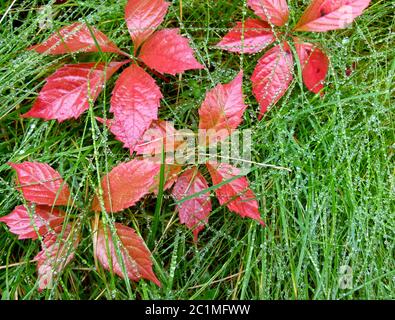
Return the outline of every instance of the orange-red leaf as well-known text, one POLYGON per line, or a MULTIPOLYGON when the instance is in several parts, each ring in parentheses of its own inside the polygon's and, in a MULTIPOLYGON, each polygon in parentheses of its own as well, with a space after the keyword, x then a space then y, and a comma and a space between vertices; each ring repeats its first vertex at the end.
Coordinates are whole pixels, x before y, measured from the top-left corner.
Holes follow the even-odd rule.
MULTIPOLYGON (((258 203, 255 195, 249 187, 249 183, 246 177, 240 177, 231 181, 216 189, 215 190, 216 195, 221 205, 226 205, 228 209, 238 214, 242 217, 248 217, 258 221, 262 226, 264 223, 260 216, 258 209, 258 203)), ((240 170, 228 164, 212 162, 208 162, 206 165, 208 169, 214 185, 216 185, 240 175, 240 170)))
POLYGON ((110 121, 110 129, 117 139, 124 143, 124 147, 130 149, 131 153, 134 151, 135 146, 140 140, 143 134, 149 127, 152 121, 157 119, 158 110, 162 96, 159 88, 152 77, 137 65, 132 65, 123 71, 116 83, 112 94, 110 111, 114 113, 114 119, 110 121))
POLYGON ((63 223, 64 217, 63 218, 64 213, 59 210, 46 206, 27 207, 23 205, 19 205, 8 215, 0 218, 0 222, 6 223, 12 233, 18 235, 18 239, 37 239, 39 235, 44 236, 48 231, 52 230, 63 223))
POLYGON ((22 191, 24 198, 28 201, 39 204, 52 206, 55 205, 67 205, 70 197, 70 192, 68 187, 58 172, 45 163, 31 162, 27 161, 19 164, 9 163, 12 168, 16 170, 17 176, 17 189, 22 191))
POLYGON ((237 22, 236 26, 224 36, 222 40, 217 44, 217 47, 231 52, 242 53, 247 53, 247 54, 260 52, 262 50, 274 41, 275 39, 274 35, 270 26, 267 22, 258 19, 254 19, 248 18, 244 23, 244 27, 242 22, 237 22))
POLYGON ((56 119, 60 122, 72 118, 77 118, 85 111, 89 108, 89 100, 95 100, 102 90, 104 84, 125 62, 112 62, 107 65, 103 63, 84 63, 64 66, 58 69, 56 72, 46 79, 46 82, 32 108, 21 117, 27 117, 42 118, 46 120, 56 119))
POLYGON ((307 88, 311 91, 315 93, 319 93, 323 89, 324 85, 323 84, 327 74, 329 64, 329 60, 325 53, 317 47, 310 43, 303 43, 296 40, 295 45, 296 51, 298 55, 301 64, 303 81, 307 88))
POLYGON ((63 54, 75 52, 98 52, 100 47, 101 52, 110 52, 122 54, 119 48, 100 31, 92 27, 88 28, 88 26, 82 23, 75 23, 62 28, 52 35, 44 42, 33 46, 27 49, 33 50, 39 53, 52 54, 63 54))
POLYGON ((254 10, 255 14, 265 21, 267 21, 275 25, 280 26, 284 25, 288 20, 289 13, 288 6, 286 0, 248 0, 248 4, 251 9, 254 10))
POLYGON ((167 73, 173 75, 185 72, 183 71, 194 69, 201 69, 204 67, 195 59, 192 48, 189 45, 188 39, 179 35, 179 29, 164 29, 156 32, 142 45, 139 58, 149 67, 161 73, 167 73))
POLYGON ((145 131, 142 137, 134 149, 137 154, 154 155, 161 155, 163 143, 165 152, 170 152, 175 150, 176 146, 175 138, 176 134, 176 130, 171 122, 166 121, 162 120, 153 120, 149 128, 145 131))
MULTIPOLYGON (((165 164, 164 173, 164 183, 163 190, 165 190, 170 189, 173 185, 178 179, 178 178, 183 166, 178 164, 165 164)), ((160 175, 158 172, 158 174, 155 178, 155 184, 151 190, 157 195, 158 193, 160 181, 160 175)))
POLYGON ((252 82, 253 92, 260 106, 260 119, 269 107, 277 103, 277 102, 284 94, 293 78, 293 60, 290 48, 288 44, 285 42, 281 45, 277 45, 265 53, 259 60, 251 78, 252 82))
POLYGON ((344 28, 351 24, 354 19, 362 14, 364 9, 368 7, 370 0, 313 0, 300 19, 295 28, 298 31, 307 31, 322 32, 344 28))
POLYGON ((71 231, 71 226, 67 224, 67 227, 59 234, 51 232, 46 235, 42 244, 42 250, 38 253, 34 259, 37 263, 39 286, 39 291, 40 291, 46 288, 52 288, 54 281, 54 277, 59 275, 73 258, 75 253, 75 250, 79 242, 79 238, 76 233, 71 231))
MULTIPOLYGON (((103 200, 106 211, 111 212, 118 212, 133 205, 146 194, 148 194, 155 184, 155 177, 160 171, 160 163, 155 163, 147 159, 134 159, 132 161, 120 164, 111 170, 112 171, 102 178, 101 184, 103 192, 103 200)), ((93 211, 101 211, 99 199, 95 197, 92 207, 93 211)))
POLYGON ((219 84, 213 89, 208 92, 199 110, 199 116, 200 120, 199 125, 199 129, 206 130, 206 137, 212 143, 217 142, 225 138, 231 134, 233 130, 237 128, 242 121, 243 114, 246 108, 243 97, 242 88, 242 83, 243 73, 241 70, 234 80, 227 84, 219 84))
MULTIPOLYGON (((204 225, 208 223, 208 217, 212 209, 211 205, 210 194, 211 193, 207 192, 185 201, 177 205, 180 221, 183 224, 193 231, 195 241, 197 241, 198 235, 199 232, 204 229, 204 225)), ((179 177, 171 193, 175 200, 179 201, 186 197, 205 190, 209 188, 206 180, 196 167, 186 171, 181 175, 179 177)))
POLYGON ((135 47, 135 51, 149 37, 162 22, 167 11, 169 3, 163 0, 129 0, 125 8, 125 18, 127 26, 135 47))
POLYGON ((119 223, 115 223, 116 234, 120 241, 115 241, 109 227, 105 228, 100 224, 97 235, 94 239, 95 247, 95 255, 106 270, 112 271, 119 276, 124 278, 124 268, 130 280, 137 281, 142 278, 149 280, 159 286, 162 286, 152 270, 152 265, 151 254, 141 237, 136 234, 135 230, 119 223), (118 249, 114 244, 114 242, 118 243, 118 249), (120 252, 121 257, 118 256, 117 252, 120 252))
MULTIPOLYGON (((180 144, 180 141, 175 141, 175 137, 177 132, 171 122, 160 120, 154 120, 151 124, 150 128, 145 132, 141 140, 136 146, 135 150, 138 155, 151 156, 149 159, 160 164, 162 159, 162 144, 164 144, 165 157, 164 180, 165 181, 163 189, 166 190, 172 186, 177 179, 182 167, 183 166, 174 163, 174 153, 176 149, 180 144)), ((155 177, 155 184, 151 189, 156 195, 158 192, 160 177, 159 172, 155 177)))

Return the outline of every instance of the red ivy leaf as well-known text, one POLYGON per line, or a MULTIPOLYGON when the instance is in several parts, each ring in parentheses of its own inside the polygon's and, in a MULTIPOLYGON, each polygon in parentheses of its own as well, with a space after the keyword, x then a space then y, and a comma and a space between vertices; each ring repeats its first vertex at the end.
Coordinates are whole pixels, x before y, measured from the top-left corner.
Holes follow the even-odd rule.
POLYGON ((88 28, 88 26, 82 23, 74 23, 59 30, 42 43, 28 48, 29 50, 33 50, 39 53, 52 54, 63 54, 75 52, 98 52, 99 50, 98 45, 102 52, 110 52, 122 54, 121 50, 110 40, 109 40, 105 34, 93 27, 88 28))
POLYGON ((104 63, 84 63, 64 66, 60 68, 52 75, 46 79, 46 83, 40 93, 31 110, 21 116, 26 117, 42 118, 46 120, 55 119, 61 122, 67 119, 73 118, 77 118, 85 111, 89 108, 89 100, 95 100, 103 89, 103 85, 125 62, 112 62, 106 66, 104 63))
POLYGON ((114 118, 110 123, 110 129, 117 139, 124 143, 124 148, 130 148, 131 154, 134 150, 134 148, 141 138, 143 134, 149 127, 152 121, 157 119, 158 110, 162 96, 159 88, 156 84, 154 79, 140 67, 136 65, 132 65, 123 71, 116 83, 111 100, 111 107, 110 111, 114 113, 114 118))
POLYGON ((194 69, 201 69, 204 67, 194 58, 193 51, 189 45, 188 39, 179 35, 179 29, 165 29, 156 32, 142 45, 139 58, 149 67, 161 73, 167 73, 173 75, 185 72, 183 71, 194 69))
POLYGON ((252 82, 253 92, 260 105, 260 119, 269 107, 277 103, 277 102, 284 94, 293 78, 292 72, 293 68, 293 60, 289 45, 285 41, 282 45, 278 45, 269 50, 260 58, 251 78, 252 82))
POLYGON ((227 84, 218 84, 215 88, 208 92, 199 110, 199 116, 200 120, 199 125, 199 129, 206 130, 206 135, 210 142, 217 142, 225 138, 231 134, 233 130, 237 128, 242 121, 243 114, 246 108, 243 97, 242 88, 243 71, 241 71, 234 80, 227 84))
POLYGON ((18 239, 37 239, 39 235, 43 236, 44 234, 62 224, 64 219, 64 213, 56 209, 45 206, 37 206, 33 208, 27 208, 23 205, 19 205, 8 215, 0 218, 0 222, 6 223, 12 233, 18 235, 18 239))
POLYGON ((174 127, 171 122, 166 121, 162 120, 154 120, 149 128, 144 133, 141 139, 134 149, 136 153, 142 155, 142 154, 161 155, 162 151, 162 145, 164 145, 165 152, 174 151, 176 147, 175 144, 176 129, 174 127))
MULTIPOLYGON (((182 165, 174 164, 165 164, 164 180, 165 182, 163 188, 163 190, 167 190, 171 188, 173 185, 178 179, 179 174, 181 171, 183 166, 182 165)), ((155 184, 152 190, 156 195, 158 194, 160 179, 160 174, 158 173, 159 174, 155 176, 155 184)))
MULTIPOLYGON (((193 231, 195 241, 197 241, 198 235, 199 232, 204 229, 204 225, 208 223, 208 217, 212 209, 211 204, 210 193, 208 192, 178 204, 177 207, 179 214, 180 222, 193 231)), ((209 188, 206 180, 198 170, 197 168, 193 168, 184 172, 178 179, 172 191, 172 196, 178 201, 179 201, 186 197, 205 190, 209 188)))
POLYGON ((317 47, 310 43, 301 43, 296 40, 295 45, 296 50, 299 58, 302 69, 302 73, 303 81, 307 88, 311 91, 315 93, 319 93, 323 89, 324 85, 323 84, 327 74, 329 64, 329 60, 325 53, 317 47))
POLYGON ((76 247, 78 246, 79 240, 75 233, 72 233, 70 225, 67 226, 60 235, 52 232, 47 234, 44 238, 41 251, 37 255, 34 260, 38 262, 37 266, 39 282, 39 292, 46 288, 51 288, 53 285, 54 276, 62 272, 68 263, 73 259, 76 247))
POLYGON ((265 21, 270 22, 275 25, 280 26, 284 25, 288 20, 289 13, 288 6, 286 0, 248 0, 248 4, 251 9, 254 10, 255 14, 265 21))
POLYGON ((70 192, 68 187, 58 172, 45 163, 31 162, 26 161, 20 164, 10 163, 9 164, 12 168, 16 170, 18 181, 17 189, 22 191, 24 198, 28 201, 39 204, 52 206, 55 205, 67 205, 70 197, 70 192))
MULTIPOLYGON (((240 177, 225 184, 215 190, 216 195, 221 205, 226 205, 228 209, 238 214, 242 217, 248 217, 258 221, 264 227, 264 223, 260 216, 258 209, 258 203, 255 195, 249 187, 249 183, 246 177, 240 177)), ((209 162, 206 165, 208 169, 214 185, 219 184, 240 174, 240 170, 228 164, 222 163, 209 162)))
POLYGON ((313 0, 300 19, 295 28, 298 31, 306 31, 323 32, 331 30, 341 29, 346 27, 368 7, 370 0, 313 0))
MULTIPOLYGON (((111 212, 118 212, 133 205, 146 194, 150 192, 150 190, 155 184, 155 176, 160 172, 160 164, 151 161, 147 159, 135 159, 133 160, 119 165, 112 169, 111 172, 103 177, 101 183, 103 191, 103 200, 106 211, 111 212)), ((95 211, 101 211, 99 199, 96 196, 91 207, 95 211)))
POLYGON ((106 270, 111 270, 120 277, 124 278, 124 275, 122 266, 124 266, 128 276, 131 280, 136 281, 142 278, 149 280, 159 286, 162 286, 152 270, 151 252, 147 248, 144 242, 140 236, 136 234, 135 230, 119 223, 115 223, 116 233, 120 241, 119 246, 119 250, 122 259, 120 262, 111 232, 109 227, 105 228, 100 224, 97 235, 94 240, 95 244, 95 255, 106 270))
POLYGON ((259 52, 272 43, 275 39, 274 35, 270 26, 268 23, 257 19, 248 18, 244 23, 244 28, 242 22, 237 22, 237 24, 230 32, 226 34, 223 38, 216 46, 220 48, 232 52, 241 53, 245 53, 250 54, 259 52))
POLYGON ((168 7, 169 3, 163 0, 129 0, 125 8, 125 18, 127 26, 135 47, 135 51, 149 37, 162 22, 167 12, 168 7))
MULTIPOLYGON (((162 155, 162 145, 164 142, 164 151, 170 153, 169 156, 165 153, 165 166, 164 179, 165 183, 163 189, 166 190, 170 188, 178 178, 178 175, 182 169, 182 165, 174 164, 174 152, 181 143, 175 139, 177 131, 170 122, 162 120, 153 120, 150 127, 145 133, 140 141, 136 146, 135 150, 138 155, 151 155, 150 161, 155 161, 159 164, 161 163, 162 155)), ((155 183, 151 191, 157 195, 160 181, 160 173, 155 178, 155 183)))

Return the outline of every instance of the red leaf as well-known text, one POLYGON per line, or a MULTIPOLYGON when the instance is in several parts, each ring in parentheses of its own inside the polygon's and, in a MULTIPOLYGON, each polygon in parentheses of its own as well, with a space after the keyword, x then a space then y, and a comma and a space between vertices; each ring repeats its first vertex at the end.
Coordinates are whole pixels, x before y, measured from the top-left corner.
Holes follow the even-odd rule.
MULTIPOLYGON (((165 181, 163 189, 164 190, 170 189, 173 185, 178 179, 178 176, 181 171, 183 166, 182 165, 174 164, 165 164, 164 181, 165 181)), ((157 195, 158 194, 160 179, 160 174, 158 173, 155 177, 155 182, 154 187, 150 189, 157 195)))
POLYGON ((91 32, 88 27, 88 26, 82 23, 74 23, 70 25, 62 28, 48 38, 47 40, 40 44, 28 48, 29 50, 33 50, 39 53, 52 54, 63 54, 75 52, 99 52, 98 45, 102 52, 110 52, 122 54, 119 48, 100 31, 90 26, 91 32))
MULTIPOLYGON (((194 240, 197 241, 198 235, 199 232, 204 229, 204 225, 208 223, 208 217, 212 208, 211 206, 210 193, 208 192, 178 204, 177 207, 179 214, 180 222, 186 225, 189 229, 193 230, 194 240)), ((209 188, 206 180, 195 167, 184 172, 178 179, 172 191, 172 196, 178 201, 179 201, 186 197, 205 190, 209 188)))
POLYGON ((134 150, 135 146, 139 141, 144 133, 149 127, 152 121, 157 119, 158 110, 162 96, 159 88, 156 84, 154 79, 140 67, 136 65, 132 65, 123 71, 116 83, 111 100, 111 107, 110 111, 114 113, 114 118, 111 122, 110 129, 117 139, 124 143, 124 148, 130 148, 131 154, 134 150))
MULTIPOLYGON (((155 184, 155 176, 160 172, 160 164, 151 161, 146 159, 143 160, 135 159, 132 161, 120 164, 111 170, 112 171, 102 178, 101 184, 103 192, 103 200, 106 211, 111 212, 118 212, 133 205, 146 194, 150 192, 150 190, 155 184)), ((101 211, 100 202, 96 196, 92 206, 92 210, 97 211, 101 211)))
POLYGON ((137 48, 149 37, 162 22, 167 12, 168 7, 169 3, 163 0, 129 0, 126 6, 125 11, 125 18, 128 29, 134 43, 135 51, 136 53, 137 48))
POLYGON ((147 248, 142 238, 136 234, 135 230, 119 223, 115 223, 116 233, 120 241, 118 250, 114 245, 114 242, 112 234, 109 227, 105 229, 101 224, 99 227, 97 237, 94 237, 95 250, 95 255, 106 270, 112 271, 119 276, 124 278, 123 267, 124 266, 128 276, 131 280, 136 281, 142 278, 149 280, 159 286, 162 286, 154 273, 152 267, 151 253, 147 248), (121 253, 121 262, 120 260, 117 251, 121 253))
POLYGON ((64 219, 63 212, 53 208, 45 206, 37 206, 34 208, 27 208, 23 205, 15 207, 13 211, 7 216, 0 218, 0 222, 6 223, 12 233, 18 235, 18 239, 37 239, 39 235, 43 236, 44 234, 62 224, 64 219))
POLYGON ((0 218, 0 222, 6 223, 12 233, 18 235, 18 239, 38 239, 38 234, 42 236, 50 230, 52 230, 63 223, 64 217, 63 218, 64 213, 56 209, 45 206, 38 206, 26 208, 24 205, 19 205, 8 215, 0 218))
MULTIPOLYGON (((248 217, 258 221, 264 227, 264 223, 260 216, 258 209, 258 203, 255 195, 249 187, 249 183, 246 177, 240 177, 214 190, 221 205, 226 205, 228 209, 238 214, 242 217, 248 217)), ((228 164, 222 163, 210 162, 206 164, 212 179, 213 184, 217 185, 240 174, 240 170, 228 164)))
POLYGON ((242 53, 255 53, 259 52, 274 41, 275 39, 274 35, 270 26, 268 23, 257 19, 248 18, 244 23, 244 28, 242 22, 237 22, 237 24, 231 31, 226 34, 223 38, 216 46, 220 48, 231 52, 242 53))
POLYGON ((288 20, 289 13, 288 6, 286 0, 248 0, 248 4, 251 9, 254 10, 255 14, 265 21, 267 21, 275 25, 280 26, 284 25, 288 20))
POLYGON ((206 130, 206 136, 209 142, 217 142, 225 138, 231 134, 233 130, 237 128, 242 121, 243 113, 246 108, 243 97, 242 88, 243 71, 241 71, 234 80, 227 84, 218 84, 215 88, 208 92, 199 110, 199 114, 200 120, 199 125, 199 129, 206 130))
POLYGON ((265 55, 260 58, 251 78, 253 88, 253 92, 260 105, 260 119, 269 107, 277 103, 277 102, 284 94, 293 78, 292 72, 293 68, 293 60, 289 45, 285 42, 281 45, 277 45, 265 53, 265 55))
POLYGON ((323 32, 331 30, 340 29, 347 27, 357 17, 362 14, 364 9, 368 7, 370 0, 313 0, 300 19, 295 28, 298 31, 308 31, 323 32))
POLYGON ((75 233, 71 231, 70 225, 67 226, 60 235, 53 233, 48 233, 44 238, 41 251, 37 255, 34 260, 38 262, 37 266, 39 282, 39 291, 53 286, 54 276, 62 272, 68 263, 73 259, 76 247, 78 246, 79 239, 75 233))
MULTIPOLYGON (((160 120, 154 120, 151 124, 150 128, 145 132, 141 140, 136 146, 135 150, 138 155, 151 155, 150 160, 155 161, 160 165, 162 158, 162 143, 164 143, 164 151, 169 154, 165 154, 165 168, 164 179, 165 183, 163 189, 166 190, 170 188, 178 178, 178 175, 182 168, 182 165, 174 164, 174 153, 180 142, 175 141, 176 131, 171 122, 160 120)), ((150 189, 157 195, 160 181, 160 172, 155 178, 155 185, 150 189)))
POLYGON ((325 53, 323 52, 317 47, 310 43, 301 43, 296 40, 295 45, 296 50, 299 58, 302 69, 302 73, 303 81, 307 88, 311 91, 315 93, 319 93, 323 89, 324 85, 323 84, 327 74, 329 64, 329 60, 325 53))
POLYGON ((95 100, 102 90, 104 84, 125 62, 113 62, 106 66, 104 63, 86 63, 62 66, 52 75, 46 79, 46 82, 32 108, 21 117, 27 117, 42 118, 46 120, 56 119, 60 122, 72 118, 77 118, 85 111, 89 108, 89 100, 95 100))
POLYGON ((17 189, 22 191, 24 198, 28 201, 40 204, 52 206, 55 205, 67 205, 70 197, 70 192, 68 187, 58 172, 45 163, 31 162, 26 161, 20 164, 10 163, 9 164, 12 168, 16 170, 18 181, 17 189))
POLYGON ((162 151, 162 146, 164 143, 164 148, 165 152, 171 152, 175 150, 176 146, 175 142, 176 130, 171 122, 166 121, 162 120, 154 120, 149 128, 144 133, 141 139, 136 146, 134 150, 138 154, 143 155, 141 154, 161 155, 162 151))
POLYGON ((142 45, 139 58, 149 67, 161 73, 167 73, 173 75, 180 73, 182 73, 187 70, 205 68, 194 58, 193 51, 189 45, 188 39, 179 35, 179 29, 165 29, 156 32, 142 45))

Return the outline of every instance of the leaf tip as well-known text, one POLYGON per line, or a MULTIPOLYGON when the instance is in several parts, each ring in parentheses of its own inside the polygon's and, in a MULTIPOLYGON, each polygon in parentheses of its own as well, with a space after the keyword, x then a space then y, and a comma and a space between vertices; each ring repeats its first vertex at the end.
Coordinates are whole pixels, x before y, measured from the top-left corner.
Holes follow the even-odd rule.
POLYGON ((37 45, 33 45, 28 47, 25 49, 29 51, 34 51, 38 52, 36 49, 37 45))
POLYGON ((198 242, 198 235, 200 231, 198 228, 195 228, 193 231, 193 240, 196 245, 198 242))
POLYGON ((11 162, 7 162, 7 166, 8 164, 11 168, 15 169, 17 165, 18 164, 11 162))
POLYGON ((149 279, 151 281, 159 287, 161 288, 162 287, 161 283, 158 278, 154 275, 149 279))

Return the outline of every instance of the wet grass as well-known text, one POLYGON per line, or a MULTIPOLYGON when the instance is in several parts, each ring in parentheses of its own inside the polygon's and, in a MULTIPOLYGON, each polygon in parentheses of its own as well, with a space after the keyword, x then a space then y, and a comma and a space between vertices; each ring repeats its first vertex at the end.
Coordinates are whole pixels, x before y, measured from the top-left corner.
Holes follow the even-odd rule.
MULTIPOLYGON (((163 196, 156 240, 149 245, 155 260, 154 269, 162 284, 161 289, 146 281, 130 284, 94 266, 90 220, 94 215, 89 209, 100 176, 117 164, 130 158, 128 151, 94 120, 94 116, 109 116, 109 98, 116 76, 108 83, 94 106, 77 120, 61 122, 19 118, 30 108, 46 78, 65 62, 120 59, 110 54, 69 55, 56 57, 46 57, 24 50, 29 46, 45 39, 55 30, 73 21, 83 20, 105 32, 123 51, 132 52, 132 46, 123 18, 124 1, 69 0, 63 4, 43 6, 47 1, 2 1, 0 8, 0 216, 7 214, 23 200, 14 187, 14 174, 6 163, 33 160, 48 163, 62 172, 81 211, 66 207, 67 214, 79 222, 82 238, 74 259, 64 271, 54 289, 37 292, 35 263, 31 261, 40 249, 39 241, 20 241, 0 224, 0 294, 3 299, 244 299, 380 299, 395 298, 394 227, 394 121, 393 84, 395 71, 393 6, 390 1, 373 1, 369 9, 350 28, 326 33, 299 35, 318 42, 326 51, 331 61, 325 97, 321 98, 307 91, 301 82, 296 67, 294 80, 288 93, 259 122, 257 118, 258 105, 251 93, 250 76, 258 59, 262 54, 241 56, 217 50, 214 45, 234 22, 252 14, 242 1, 211 1, 179 0, 173 2, 163 27, 181 27, 181 32, 189 37, 205 70, 187 72, 181 77, 170 77, 169 84, 156 78, 165 96, 160 111, 160 118, 174 121, 177 128, 197 129, 198 117, 197 110, 207 90, 216 84, 228 82, 243 68, 245 72, 244 91, 248 108, 241 128, 251 128, 253 133, 253 161, 287 167, 293 171, 255 167, 248 177, 260 203, 261 213, 268 227, 262 228, 256 222, 240 218, 213 200, 215 209, 196 246, 190 231, 180 224, 172 200, 166 192, 163 196), (340 285, 343 270, 352 271, 352 282, 345 286, 340 285), (38 27, 49 16, 47 29, 38 27)), ((150 196, 112 219, 135 228, 145 240, 150 239, 157 199, 150 196)), ((291 13, 290 27, 297 21, 308 1, 288 1, 291 13)))

